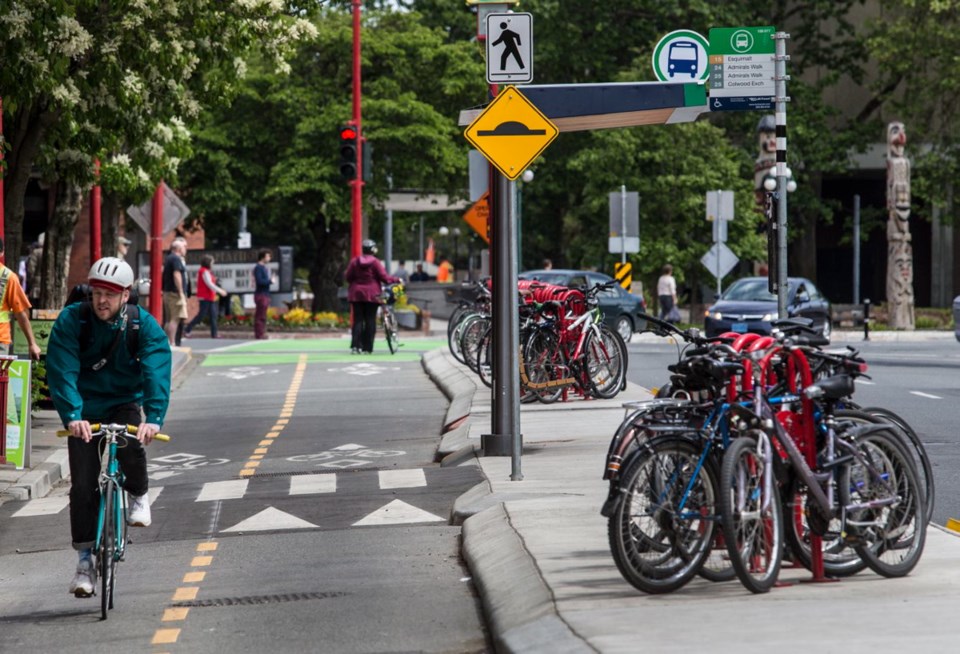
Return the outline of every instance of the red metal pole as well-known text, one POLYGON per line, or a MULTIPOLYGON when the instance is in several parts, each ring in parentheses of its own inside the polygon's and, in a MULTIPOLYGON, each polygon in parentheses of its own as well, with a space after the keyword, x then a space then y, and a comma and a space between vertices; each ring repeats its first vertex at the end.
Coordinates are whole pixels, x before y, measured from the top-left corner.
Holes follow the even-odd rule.
MULTIPOLYGON (((5 238, 5 227, 4 220, 5 216, 4 211, 4 203, 5 199, 3 181, 4 176, 2 164, 0 164, 0 237, 5 238)), ((0 137, 3 133, 3 114, 2 97, 0 97, 0 137)), ((4 158, 3 148, 0 146, 0 162, 2 162, 4 158)), ((0 263, 3 263, 4 259, 2 255, 0 255, 0 263)))
MULTIPOLYGON (((91 189, 90 208, 90 257, 91 265, 101 258, 101 188, 97 182, 91 189)), ((100 172, 100 163, 99 159, 95 159, 94 163, 95 175, 98 183, 100 172)))
POLYGON ((163 313, 161 297, 162 273, 162 235, 163 213, 163 182, 161 181, 154 194, 151 207, 151 226, 150 249, 151 254, 150 275, 151 280, 150 289, 150 310, 157 322, 163 324, 163 313))
POLYGON ((353 122, 357 131, 357 171, 356 178, 350 182, 351 188, 352 221, 351 226, 351 258, 361 255, 361 244, 363 228, 362 221, 362 195, 363 191, 362 166, 362 155, 361 92, 361 23, 360 16, 361 4, 360 0, 352 0, 353 36, 353 122))

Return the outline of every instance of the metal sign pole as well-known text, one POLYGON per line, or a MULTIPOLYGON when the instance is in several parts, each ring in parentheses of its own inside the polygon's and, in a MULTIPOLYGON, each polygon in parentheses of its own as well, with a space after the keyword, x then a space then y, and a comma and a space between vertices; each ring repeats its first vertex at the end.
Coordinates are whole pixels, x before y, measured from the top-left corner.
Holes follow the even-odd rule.
POLYGON ((786 134, 786 106, 788 99, 786 92, 786 82, 788 78, 786 71, 786 40, 791 37, 786 32, 777 32, 774 36, 776 49, 775 64, 776 106, 775 110, 776 126, 776 171, 778 195, 777 202, 777 215, 778 287, 777 291, 778 309, 778 317, 782 319, 787 318, 788 271, 787 260, 787 197, 786 156, 787 141, 786 134))
POLYGON ((621 231, 621 264, 626 264, 626 216, 627 194, 625 185, 621 185, 621 231))

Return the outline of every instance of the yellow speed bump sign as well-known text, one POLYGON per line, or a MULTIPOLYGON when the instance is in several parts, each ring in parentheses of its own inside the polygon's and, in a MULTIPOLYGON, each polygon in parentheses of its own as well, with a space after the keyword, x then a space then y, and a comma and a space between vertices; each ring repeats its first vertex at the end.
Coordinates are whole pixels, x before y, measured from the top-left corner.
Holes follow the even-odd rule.
POLYGON ((509 180, 516 180, 529 165, 533 162, 558 135, 559 129, 513 86, 508 86, 500 92, 494 100, 465 130, 465 138, 479 151, 509 180))

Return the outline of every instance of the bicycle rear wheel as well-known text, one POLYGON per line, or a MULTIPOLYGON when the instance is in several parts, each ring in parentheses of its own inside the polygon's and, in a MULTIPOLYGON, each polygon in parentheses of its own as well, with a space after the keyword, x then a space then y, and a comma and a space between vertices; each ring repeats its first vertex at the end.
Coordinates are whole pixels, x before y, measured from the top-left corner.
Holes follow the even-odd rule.
POLYGON ((383 307, 383 323, 387 344, 391 354, 395 354, 399 348, 399 342, 396 317, 392 309, 388 307, 383 307))
POLYGON ((118 490, 116 484, 111 481, 106 483, 101 489, 101 499, 104 508, 103 519, 103 528, 98 555, 98 562, 101 585, 101 620, 107 620, 108 610, 113 608, 114 577, 116 561, 115 554, 117 541, 116 526, 116 497, 118 490))
MULTIPOLYGON (((916 432, 901 416, 888 409, 877 407, 867 407, 859 409, 860 412, 876 417, 881 421, 892 423, 902 431, 905 437, 904 448, 907 452, 913 455, 918 480, 925 492, 926 520, 928 524, 933 514, 935 499, 935 485, 931 462, 923 444, 916 432)), ((849 412, 837 411, 837 417, 844 416, 849 412)))
POLYGON ((732 564, 743 585, 753 593, 767 593, 777 579, 782 559, 783 530, 782 511, 776 480, 770 480, 769 493, 764 480, 767 463, 759 453, 758 438, 747 435, 736 439, 724 453, 720 479, 720 501, 723 529, 732 564))
POLYGON ((911 455, 906 453, 895 435, 882 431, 874 431, 857 436, 855 446, 863 459, 850 462, 841 472, 840 489, 841 501, 849 508, 846 525, 847 531, 857 542, 856 551, 873 571, 885 577, 901 577, 907 575, 918 563, 924 549, 926 532, 926 516, 923 491, 918 480, 911 455), (894 501, 880 506, 861 508, 866 502, 894 501))

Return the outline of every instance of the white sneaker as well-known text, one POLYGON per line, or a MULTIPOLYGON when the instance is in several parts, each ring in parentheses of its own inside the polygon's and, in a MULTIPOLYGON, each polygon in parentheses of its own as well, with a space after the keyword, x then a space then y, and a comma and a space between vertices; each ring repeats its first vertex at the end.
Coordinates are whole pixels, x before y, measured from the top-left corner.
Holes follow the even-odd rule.
POLYGON ((146 527, 151 525, 151 516, 148 493, 141 496, 130 496, 131 501, 128 514, 127 522, 131 526, 146 527))
POLYGON ((73 593, 77 598, 86 598, 91 597, 94 593, 94 588, 96 581, 96 571, 92 559, 85 558, 80 560, 77 567, 76 574, 70 585, 69 592, 73 593))

